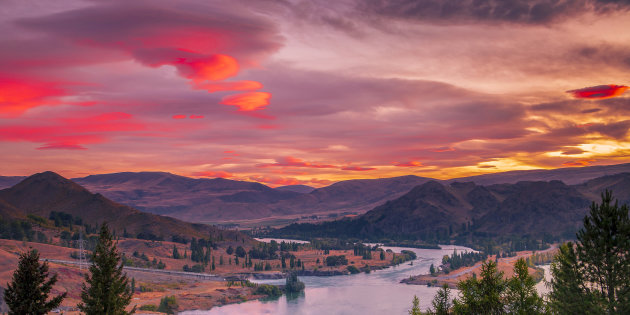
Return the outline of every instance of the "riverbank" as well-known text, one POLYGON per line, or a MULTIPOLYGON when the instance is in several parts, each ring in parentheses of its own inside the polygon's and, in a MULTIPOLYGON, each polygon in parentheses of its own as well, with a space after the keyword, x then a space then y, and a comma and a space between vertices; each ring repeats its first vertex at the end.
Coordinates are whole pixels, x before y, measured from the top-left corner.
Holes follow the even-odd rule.
MULTIPOLYGON (((465 280, 473 276, 473 274, 479 275, 481 271, 482 262, 480 261, 469 267, 462 267, 452 271, 447 274, 441 272, 434 275, 428 274, 423 274, 417 275, 401 280, 401 283, 413 285, 442 286, 445 284, 452 288, 456 288, 458 282, 465 280)), ((535 252, 529 251, 524 251, 516 252, 515 256, 496 259, 496 255, 489 256, 488 259, 497 260, 497 269, 502 272, 506 278, 512 277, 514 273, 513 268, 517 260, 521 258, 527 259, 536 254, 546 253, 552 253, 556 250, 556 246, 554 246, 544 251, 535 252)), ((537 267, 529 267, 528 271, 537 282, 544 278, 544 269, 537 267)))

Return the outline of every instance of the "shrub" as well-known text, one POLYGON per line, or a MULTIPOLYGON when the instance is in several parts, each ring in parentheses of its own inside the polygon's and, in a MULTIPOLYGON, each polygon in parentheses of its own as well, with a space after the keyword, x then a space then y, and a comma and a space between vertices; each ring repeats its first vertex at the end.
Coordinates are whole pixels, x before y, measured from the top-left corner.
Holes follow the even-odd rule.
POLYGON ((347 265, 347 269, 351 274, 355 274, 360 273, 360 270, 356 267, 352 265, 348 266, 347 265))

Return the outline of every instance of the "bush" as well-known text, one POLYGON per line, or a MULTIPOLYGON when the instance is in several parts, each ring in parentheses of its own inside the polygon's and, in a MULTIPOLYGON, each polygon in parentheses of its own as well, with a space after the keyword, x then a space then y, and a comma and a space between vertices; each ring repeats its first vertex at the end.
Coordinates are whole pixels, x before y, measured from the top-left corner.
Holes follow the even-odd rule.
POLYGON ((326 265, 329 266, 347 265, 348 263, 348 261, 345 255, 340 255, 338 256, 333 255, 326 257, 326 265))
POLYGON ((277 286, 265 284, 260 284, 254 293, 257 294, 262 295, 266 295, 270 297, 278 297, 282 295, 282 292, 277 286))
POLYGON ((150 311, 157 311, 158 307, 155 305, 151 304, 147 304, 139 307, 139 310, 150 311))
POLYGON ((175 296, 166 296, 161 299, 159 307, 157 309, 158 312, 161 312, 169 314, 174 314, 178 307, 178 305, 175 296))
POLYGON ((356 267, 352 265, 348 266, 347 265, 347 269, 351 274, 355 274, 360 273, 360 270, 356 267))

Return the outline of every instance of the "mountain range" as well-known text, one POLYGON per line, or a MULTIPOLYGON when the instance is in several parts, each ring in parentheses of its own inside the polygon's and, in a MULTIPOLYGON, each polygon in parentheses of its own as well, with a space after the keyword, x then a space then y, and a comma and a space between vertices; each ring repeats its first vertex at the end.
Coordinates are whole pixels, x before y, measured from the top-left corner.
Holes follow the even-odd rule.
POLYGON ((192 237, 222 239, 250 238, 238 232, 222 230, 212 226, 185 222, 174 218, 143 212, 126 205, 113 202, 99 193, 92 193, 76 183, 53 172, 43 172, 28 177, 11 187, 0 191, 0 215, 4 218, 25 218, 30 213, 47 219, 53 211, 69 214, 76 218, 81 218, 84 224, 89 224, 95 227, 106 220, 111 228, 121 234, 125 231, 133 235, 141 234, 158 236, 168 240, 174 236, 190 239, 192 237))
POLYGON ((280 230, 275 236, 306 238, 315 236, 326 237, 338 236, 363 238, 442 239, 458 233, 470 231, 483 236, 512 235, 519 236, 534 235, 541 236, 545 234, 553 236, 571 238, 587 213, 592 202, 601 202, 600 194, 607 189, 612 191, 620 204, 630 204, 630 172, 595 178, 580 184, 568 185, 559 180, 543 181, 523 181, 512 184, 479 185, 473 182, 454 182, 450 183, 431 181, 417 186, 399 198, 388 201, 356 218, 318 224, 292 224, 280 230))
MULTIPOLYGON (((550 170, 538 170, 514 171, 443 180, 438 180, 410 175, 397 177, 377 179, 361 179, 341 181, 328 186, 316 189, 308 186, 296 185, 272 188, 259 183, 218 178, 214 179, 197 179, 161 172, 129 172, 95 175, 71 179, 76 183, 95 193, 99 193, 111 200, 146 212, 168 216, 191 222, 216 222, 273 217, 348 212, 364 213, 389 201, 399 198, 417 186, 432 181, 444 184, 459 182, 470 182, 482 186, 505 184, 514 184, 520 181, 546 181, 559 180, 568 185, 582 184, 590 180, 607 175, 630 172, 630 163, 615 165, 565 168, 550 170)), ((25 177, 0 177, 0 188, 10 187, 25 177)), ((4 206, 0 202, 0 212, 4 206)), ((592 193, 589 198, 593 199, 592 193)))

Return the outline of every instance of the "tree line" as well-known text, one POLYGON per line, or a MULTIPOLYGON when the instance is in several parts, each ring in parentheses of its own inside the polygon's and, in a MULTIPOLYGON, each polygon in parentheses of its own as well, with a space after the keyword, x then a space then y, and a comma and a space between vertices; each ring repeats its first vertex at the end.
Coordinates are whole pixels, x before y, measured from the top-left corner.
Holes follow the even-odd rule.
MULTIPOLYGON (((123 270, 122 257, 116 249, 116 245, 106 223, 102 223, 98 241, 92 255, 92 263, 89 268, 89 272, 85 276, 80 295, 81 301, 77 306, 80 311, 87 314, 112 314, 123 315, 135 313, 135 307, 129 311, 125 310, 131 301, 132 289, 129 280, 123 270)), ((50 291, 58 279, 56 274, 50 276, 48 262, 40 263, 38 251, 33 249, 20 254, 18 266, 5 290, 4 299, 9 309, 9 314, 21 314, 44 315, 58 307, 66 296, 67 292, 49 299, 50 291)))
MULTIPOLYGON (((612 193, 607 190, 602 195, 602 204, 592 203, 589 213, 583 220, 583 225, 576 235, 576 241, 562 244, 550 267, 553 278, 549 284, 550 293, 543 298, 536 292, 534 279, 528 272, 528 263, 522 258, 517 261, 514 267, 514 276, 506 281, 502 273, 497 270, 496 262, 488 260, 483 263, 480 278, 474 277, 458 282, 459 295, 450 304, 450 291, 447 286, 439 290, 426 314, 603 314, 630 314, 630 226, 627 205, 619 206, 618 202, 613 200, 612 193)), ((414 315, 423 314, 419 308, 419 300, 415 296, 409 314, 414 315)), ((541 256, 536 260, 545 260, 541 256)))

